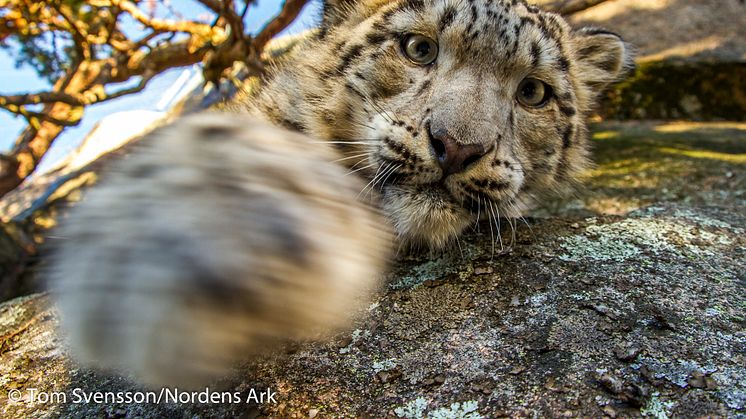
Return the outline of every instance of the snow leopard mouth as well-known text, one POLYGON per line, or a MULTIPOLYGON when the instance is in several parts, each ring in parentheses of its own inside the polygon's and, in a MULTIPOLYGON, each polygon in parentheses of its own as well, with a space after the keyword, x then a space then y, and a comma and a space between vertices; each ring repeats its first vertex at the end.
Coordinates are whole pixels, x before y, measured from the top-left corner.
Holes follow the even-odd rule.
POLYGON ((391 221, 400 237, 405 244, 424 245, 432 249, 442 249, 453 239, 462 233, 464 229, 474 222, 475 216, 471 211, 463 207, 447 189, 443 184, 436 183, 421 185, 391 184, 383 188, 382 201, 384 211, 391 221))
POLYGON ((435 182, 431 182, 422 184, 408 184, 405 182, 399 182, 401 175, 394 174, 381 186, 381 191, 385 193, 386 189, 397 188, 409 189, 413 193, 431 202, 435 205, 446 204, 450 206, 457 206, 470 212, 476 214, 480 205, 487 205, 489 201, 496 205, 499 203, 486 197, 475 197, 464 191, 460 191, 464 198, 459 198, 446 184, 446 179, 445 177, 435 182))
POLYGON ((383 196, 390 195, 393 193, 398 195, 405 194, 414 200, 437 207, 448 206, 461 206, 459 201, 446 186, 444 181, 432 182, 420 184, 403 181, 397 181, 396 175, 393 175, 382 185, 381 189, 383 196))

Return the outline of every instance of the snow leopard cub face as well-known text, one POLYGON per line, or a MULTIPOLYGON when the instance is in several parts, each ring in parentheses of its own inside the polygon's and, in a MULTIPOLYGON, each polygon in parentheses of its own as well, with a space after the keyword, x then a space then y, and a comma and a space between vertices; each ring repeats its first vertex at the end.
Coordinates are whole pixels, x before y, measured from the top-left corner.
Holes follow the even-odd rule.
POLYGON ((441 248, 479 217, 518 216, 536 195, 557 190, 574 181, 588 164, 585 119, 600 88, 620 77, 631 62, 629 50, 618 35, 596 29, 573 31, 559 15, 548 13, 520 1, 498 0, 342 0, 327 5, 323 30, 305 52, 305 65, 321 76, 321 87, 304 95, 312 106, 302 124, 304 129, 319 138, 331 140, 346 156, 345 164, 369 178, 367 189, 381 191, 383 208, 404 242, 441 248))

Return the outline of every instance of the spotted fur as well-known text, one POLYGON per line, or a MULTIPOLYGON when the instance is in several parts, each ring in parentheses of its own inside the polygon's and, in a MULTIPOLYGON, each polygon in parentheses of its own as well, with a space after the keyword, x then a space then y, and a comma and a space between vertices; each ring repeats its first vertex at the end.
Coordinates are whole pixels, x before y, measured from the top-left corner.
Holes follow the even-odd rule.
POLYGON ((588 164, 586 120, 602 87, 618 79, 631 66, 630 50, 618 35, 595 28, 573 31, 559 15, 543 11, 518 0, 337 0, 326 8, 324 29, 294 56, 295 64, 276 73, 256 101, 248 104, 251 110, 287 127, 299 127, 312 137, 331 141, 347 158, 343 163, 374 182, 371 187, 382 191, 382 205, 403 242, 443 248, 480 214, 492 217, 517 217, 537 198, 548 192, 559 192, 576 182, 588 164), (462 144, 480 144, 491 151, 463 172, 446 177, 435 161, 427 129, 446 129, 462 144), (417 66, 402 55, 402 39, 413 32, 436 40, 440 48, 437 60, 430 66, 417 66), (529 76, 551 85, 553 96, 544 107, 532 109, 521 106, 515 99, 519 83, 529 76), (266 109, 280 110, 278 114, 266 113, 266 109))
POLYGON ((184 118, 146 138, 129 156, 116 164, 64 221, 57 235, 66 239, 49 269, 67 332, 78 359, 101 366, 125 369, 150 384, 195 385, 226 371, 231 364, 276 338, 304 338, 345 324, 354 305, 384 269, 389 239, 387 225, 392 225, 401 243, 443 248, 480 217, 517 217, 535 197, 573 183, 588 164, 585 120, 601 87, 619 78, 631 62, 627 46, 617 35, 597 29, 574 31, 558 16, 516 0, 329 0, 319 32, 295 50, 293 58, 272 73, 257 96, 233 105, 234 115, 207 114, 184 118), (406 57, 402 42, 414 33, 437 42, 438 55, 433 63, 419 65, 406 57), (547 103, 530 108, 517 99, 517 89, 527 77, 543 81, 552 91, 547 103), (451 170, 438 163, 437 135, 447 135, 451 149, 480 150, 451 170))

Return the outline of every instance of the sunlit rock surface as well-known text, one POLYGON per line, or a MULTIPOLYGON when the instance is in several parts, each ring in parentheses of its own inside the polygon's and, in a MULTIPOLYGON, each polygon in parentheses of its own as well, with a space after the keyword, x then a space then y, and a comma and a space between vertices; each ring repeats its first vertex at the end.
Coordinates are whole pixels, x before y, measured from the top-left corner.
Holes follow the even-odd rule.
POLYGON ((739 416, 746 410, 746 283, 744 177, 746 162, 746 128, 741 124, 603 124, 594 128, 597 166, 586 193, 561 203, 546 203, 527 224, 518 221, 514 238, 509 224, 503 220, 501 240, 492 241, 490 226, 483 224, 446 254, 402 258, 388 277, 385 287, 354 328, 327 343, 291 345, 276 355, 245 364, 219 388, 238 393, 242 403, 191 404, 74 403, 75 388, 87 393, 141 390, 126 379, 75 368, 66 356, 57 328, 58 320, 46 296, 39 295, 13 300, 0 307, 0 415, 8 417, 102 416, 115 417, 163 416, 168 417, 337 417, 341 416, 463 418, 514 416, 642 416, 666 417, 739 416), (29 403, 29 390, 64 392, 69 402, 29 403), (243 403, 269 387, 278 403, 243 403), (7 400, 14 389, 27 398, 18 403, 7 400))

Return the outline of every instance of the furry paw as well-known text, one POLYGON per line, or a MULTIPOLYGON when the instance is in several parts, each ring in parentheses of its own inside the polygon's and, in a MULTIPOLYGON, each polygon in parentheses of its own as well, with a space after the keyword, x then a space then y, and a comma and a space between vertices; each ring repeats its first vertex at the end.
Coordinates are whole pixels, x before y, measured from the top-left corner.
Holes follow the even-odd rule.
POLYGON ((377 284, 385 264, 390 238, 384 221, 375 210, 354 199, 363 186, 333 163, 334 153, 303 135, 286 131, 246 117, 217 114, 190 116, 159 130, 137 144, 134 151, 117 162, 63 220, 56 234, 63 238, 50 266, 49 276, 74 355, 84 363, 131 372, 139 380, 151 385, 199 386, 225 373, 233 364, 278 339, 303 339, 346 325, 357 302, 377 284))

